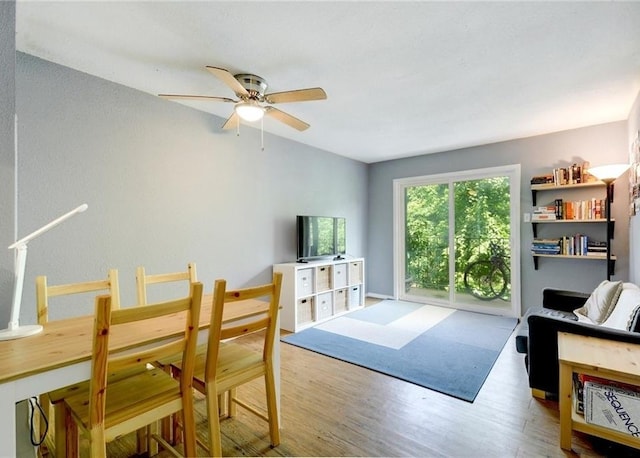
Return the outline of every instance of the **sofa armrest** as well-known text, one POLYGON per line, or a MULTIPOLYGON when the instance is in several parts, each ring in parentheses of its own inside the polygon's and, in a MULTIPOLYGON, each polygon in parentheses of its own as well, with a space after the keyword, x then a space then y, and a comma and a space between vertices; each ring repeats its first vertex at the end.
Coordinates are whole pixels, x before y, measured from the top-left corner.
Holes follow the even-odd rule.
POLYGON ((543 307, 545 308, 569 312, 583 306, 586 301, 589 297, 591 293, 585 293, 573 291, 555 289, 553 288, 545 288, 543 291, 543 307))
POLYGON ((558 393, 558 383, 559 371, 557 341, 557 332, 565 332, 611 340, 640 344, 640 333, 631 332, 582 322, 569 320, 558 317, 533 313, 528 318, 529 335, 528 340, 528 353, 527 357, 530 387, 551 393, 558 393))

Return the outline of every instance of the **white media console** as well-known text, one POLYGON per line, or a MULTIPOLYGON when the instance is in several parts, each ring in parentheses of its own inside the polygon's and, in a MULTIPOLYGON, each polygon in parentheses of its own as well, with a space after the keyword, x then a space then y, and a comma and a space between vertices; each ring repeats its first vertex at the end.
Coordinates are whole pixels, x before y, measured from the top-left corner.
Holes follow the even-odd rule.
POLYGON ((280 320, 282 329, 293 332, 297 332, 303 329, 364 306, 364 258, 311 261, 305 263, 293 262, 273 265, 274 272, 282 272, 283 280, 280 300, 281 308, 280 320))

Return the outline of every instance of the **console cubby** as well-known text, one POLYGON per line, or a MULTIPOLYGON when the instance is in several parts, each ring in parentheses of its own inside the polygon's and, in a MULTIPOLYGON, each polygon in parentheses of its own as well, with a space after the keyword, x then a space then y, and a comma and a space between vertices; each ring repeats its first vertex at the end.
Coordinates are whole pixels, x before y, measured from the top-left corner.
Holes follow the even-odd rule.
POLYGON ((280 299, 281 308, 280 319, 282 329, 293 332, 297 332, 305 328, 309 327, 364 306, 364 258, 310 261, 306 263, 292 262, 273 265, 273 271, 283 273, 283 280, 280 299))

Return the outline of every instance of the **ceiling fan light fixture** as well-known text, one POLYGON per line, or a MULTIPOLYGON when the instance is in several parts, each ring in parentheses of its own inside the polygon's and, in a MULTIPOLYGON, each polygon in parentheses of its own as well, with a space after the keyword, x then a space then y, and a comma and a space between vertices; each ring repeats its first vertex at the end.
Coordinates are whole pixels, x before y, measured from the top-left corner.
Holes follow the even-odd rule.
POLYGON ((257 121, 261 119, 264 115, 264 108, 260 106, 257 102, 253 101, 246 102, 241 102, 235 105, 235 111, 239 117, 246 121, 251 122, 257 121))

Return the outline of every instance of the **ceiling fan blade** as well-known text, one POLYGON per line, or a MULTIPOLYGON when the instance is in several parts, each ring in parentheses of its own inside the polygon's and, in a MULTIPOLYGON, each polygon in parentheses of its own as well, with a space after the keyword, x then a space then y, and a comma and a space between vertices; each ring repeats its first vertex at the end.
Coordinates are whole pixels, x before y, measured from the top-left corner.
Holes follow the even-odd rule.
POLYGON ((165 99, 172 100, 197 100, 212 101, 227 102, 231 102, 236 103, 237 101, 230 98, 223 97, 207 96, 190 95, 172 94, 159 94, 158 96, 165 99))
POLYGON ((228 70, 220 68, 210 66, 206 66, 206 69, 215 76, 217 77, 230 87, 238 96, 249 96, 248 92, 240 83, 228 70))
POLYGON ((304 131, 310 127, 310 125, 299 119, 276 108, 272 107, 265 107, 265 114, 266 114, 300 131, 304 131))
POLYGON ((323 100, 327 98, 325 91, 321 88, 317 87, 318 88, 312 88, 295 90, 275 93, 267 94, 265 96, 265 100, 269 103, 283 103, 307 101, 319 100, 323 100))
POLYGON ((238 126, 239 118, 237 114, 234 109, 232 114, 226 121, 222 127, 222 129, 226 130, 235 128, 238 126))

